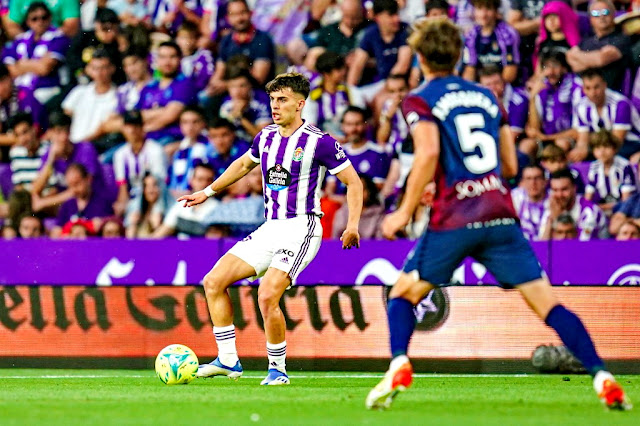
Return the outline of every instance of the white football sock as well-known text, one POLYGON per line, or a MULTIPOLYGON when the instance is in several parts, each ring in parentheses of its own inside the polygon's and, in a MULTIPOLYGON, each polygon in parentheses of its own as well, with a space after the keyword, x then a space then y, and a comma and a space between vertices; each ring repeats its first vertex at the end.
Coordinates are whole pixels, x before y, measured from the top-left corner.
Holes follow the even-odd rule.
POLYGON ((604 383, 604 381, 609 380, 613 382, 615 382, 615 378, 614 377, 611 373, 607 371, 601 370, 602 371, 598 371, 594 377, 593 381, 593 385, 595 390, 598 394, 602 391, 604 383))
POLYGON ((286 341, 280 343, 274 344, 267 342, 267 351, 269 363, 269 369, 276 369, 286 374, 286 341))
POLYGON ((226 366, 231 367, 235 366, 235 365, 239 359, 237 354, 236 345, 235 328, 233 324, 225 327, 213 327, 213 333, 215 337, 218 348, 218 357, 221 363, 226 366))
POLYGON ((390 365, 389 370, 394 370, 404 364, 409 362, 409 358, 405 355, 400 355, 392 359, 390 365))

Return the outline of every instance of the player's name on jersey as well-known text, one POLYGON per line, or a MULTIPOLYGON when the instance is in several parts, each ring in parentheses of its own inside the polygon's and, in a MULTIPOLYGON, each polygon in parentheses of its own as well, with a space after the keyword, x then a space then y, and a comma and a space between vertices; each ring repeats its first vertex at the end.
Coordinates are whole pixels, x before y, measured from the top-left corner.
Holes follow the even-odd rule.
POLYGON ((498 105, 482 92, 477 91, 456 91, 447 93, 438 100, 432 110, 433 115, 442 121, 444 121, 450 112, 457 107, 478 107, 486 110, 489 115, 494 118, 498 116, 499 110, 498 105))
POLYGON ((455 186, 457 193, 457 197, 460 201, 466 198, 472 198, 480 196, 486 192, 498 190, 505 195, 508 191, 504 186, 500 178, 495 175, 491 175, 480 179, 471 179, 459 182, 455 186))

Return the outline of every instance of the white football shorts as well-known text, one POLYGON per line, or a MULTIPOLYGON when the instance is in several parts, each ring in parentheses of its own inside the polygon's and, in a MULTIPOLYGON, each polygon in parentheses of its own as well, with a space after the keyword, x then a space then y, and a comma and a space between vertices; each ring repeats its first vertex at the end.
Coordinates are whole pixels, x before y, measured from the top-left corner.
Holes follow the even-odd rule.
POLYGON ((255 269, 256 275, 248 279, 254 280, 263 276, 269 267, 275 268, 288 273, 294 286, 298 276, 315 257, 320 247, 323 233, 319 217, 315 215, 305 215, 288 219, 268 220, 252 233, 244 239, 236 244, 227 252, 236 256, 250 265, 255 269))

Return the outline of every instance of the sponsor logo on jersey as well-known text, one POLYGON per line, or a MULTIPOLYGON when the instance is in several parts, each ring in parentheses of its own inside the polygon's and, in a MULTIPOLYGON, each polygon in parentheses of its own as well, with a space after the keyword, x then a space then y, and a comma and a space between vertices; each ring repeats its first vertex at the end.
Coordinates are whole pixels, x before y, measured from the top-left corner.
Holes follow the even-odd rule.
POLYGON ((300 147, 298 147, 294 152, 293 156, 293 160, 297 162, 301 161, 303 157, 304 153, 303 149, 300 147))
POLYGON ((346 155, 341 145, 336 140, 335 144, 336 152, 335 156, 336 160, 346 159, 346 155))
POLYGON ((266 177, 266 184, 268 188, 274 191, 279 191, 284 189, 288 187, 291 183, 292 177, 289 171, 283 168, 281 164, 276 164, 275 166, 267 170, 266 177))
POLYGON ((490 175, 480 179, 469 180, 458 182, 455 186, 457 193, 457 197, 460 201, 466 198, 473 198, 478 197, 489 191, 500 191, 503 195, 508 192, 504 186, 500 178, 494 175, 490 175))

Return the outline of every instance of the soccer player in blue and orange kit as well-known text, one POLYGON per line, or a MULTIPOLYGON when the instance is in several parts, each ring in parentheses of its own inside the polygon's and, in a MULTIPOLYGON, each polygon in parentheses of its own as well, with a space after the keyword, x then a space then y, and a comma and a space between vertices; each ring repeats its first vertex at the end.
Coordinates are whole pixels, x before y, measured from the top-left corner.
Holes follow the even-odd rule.
POLYGON ((404 199, 396 212, 386 217, 382 225, 383 234, 390 239, 408 223, 418 205, 425 186, 431 181, 435 181, 437 188, 428 228, 408 258, 401 274, 390 293, 388 307, 392 361, 384 378, 368 395, 366 402, 367 408, 388 408, 396 395, 411 386, 413 370, 406 353, 415 325, 414 307, 435 287, 448 284, 454 270, 466 256, 470 256, 487 267, 503 288, 517 288, 534 312, 557 332, 563 342, 594 378, 594 388, 606 407, 622 409, 632 408, 621 387, 605 368, 581 320, 556 299, 551 287, 522 232, 507 188, 503 185, 502 177, 512 177, 517 171, 515 147, 504 112, 489 90, 451 74, 460 55, 461 41, 459 29, 447 19, 430 19, 417 22, 408 42, 416 52, 426 81, 404 100, 403 110, 414 140, 415 156, 404 199))

